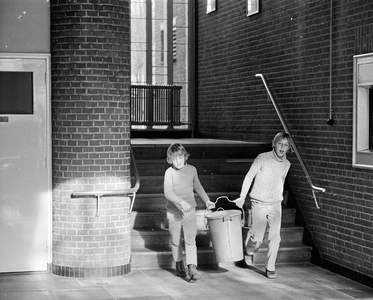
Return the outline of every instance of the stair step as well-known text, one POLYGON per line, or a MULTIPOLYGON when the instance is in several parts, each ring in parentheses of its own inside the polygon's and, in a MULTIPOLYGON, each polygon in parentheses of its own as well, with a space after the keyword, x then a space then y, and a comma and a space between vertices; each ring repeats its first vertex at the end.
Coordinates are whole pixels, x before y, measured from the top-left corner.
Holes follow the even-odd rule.
MULTIPOLYGON (((296 242, 301 243, 303 238, 304 228, 299 226, 291 225, 282 225, 280 233, 281 235, 281 242, 284 243, 294 243, 296 242)), ((248 232, 248 228, 243 228, 243 237, 245 241, 248 232)), ((263 243, 264 245, 268 240, 268 230, 267 228, 265 235, 263 243)))
MULTIPOLYGON (((208 192, 220 192, 224 191, 229 192, 233 192, 235 191, 239 193, 245 176, 239 175, 200 175, 199 178, 204 189, 208 192)), ((163 188, 164 176, 140 176, 141 184, 138 193, 159 193, 163 192, 163 188)))
MULTIPOLYGON (((132 248, 132 268, 174 268, 174 264, 170 250, 162 248, 155 249, 139 248, 132 248)), ((299 243, 281 243, 276 262, 277 264, 286 263, 302 263, 309 262, 312 248, 299 243)), ((230 263, 217 263, 214 252, 213 247, 204 247, 197 247, 198 266, 210 266, 219 265, 223 266, 230 263)), ((267 247, 264 243, 254 257, 253 261, 254 265, 264 265, 266 262, 267 247)))
MULTIPOLYGON (((139 229, 137 230, 133 229, 131 235, 131 242, 132 248, 138 248, 143 247, 151 249, 156 248, 162 248, 169 249, 170 247, 169 243, 170 235, 167 229, 159 230, 155 230, 139 229)), ((211 246, 211 242, 210 233, 208 230, 199 230, 196 239, 196 243, 198 247, 211 246)))
MULTIPOLYGON (((136 197, 133 208, 134 211, 153 211, 166 210, 167 199, 165 198, 163 191, 158 193, 140 193, 136 195, 136 197)), ((222 203, 222 200, 218 200, 217 201, 218 197, 224 196, 228 197, 232 201, 239 197, 239 191, 234 191, 230 192, 223 192, 225 193, 217 192, 207 192, 208 196, 209 196, 211 201, 216 202, 217 205, 225 209, 235 209, 237 208, 235 204, 224 199, 225 202, 222 203)), ((196 193, 195 197, 197 204, 197 208, 202 209, 206 208, 204 203, 196 193)), ((284 191, 284 193, 282 205, 284 208, 287 207, 288 195, 288 191, 284 191)), ((244 209, 250 209, 250 202, 247 198, 244 209)))
MULTIPOLYGON (((150 230, 163 229, 168 227, 167 215, 165 209, 161 210, 145 211, 132 211, 131 216, 131 228, 136 229, 148 229, 150 230)), ((283 208, 282 217, 282 226, 289 225, 293 225, 295 216, 295 209, 291 208, 283 208)), ((205 217, 206 210, 201 209, 197 209, 196 213, 197 215, 197 228, 200 230, 206 230, 207 220, 205 217)), ((245 209, 245 222, 244 226, 248 227, 250 226, 249 211, 245 209)))
MULTIPOLYGON (((151 211, 166 210, 167 199, 165 197, 162 190, 162 193, 140 193, 137 195, 134 203, 133 210, 140 211, 142 210, 147 211, 151 211)), ((230 199, 235 199, 239 197, 239 192, 227 192, 223 194, 230 199)), ((204 203, 196 193, 195 195, 196 201, 198 206, 197 207, 201 209, 206 208, 204 203)), ((220 193, 209 192, 208 195, 210 197, 211 201, 215 202, 218 197, 223 195, 220 193)))
MULTIPOLYGON (((300 243, 281 243, 276 261, 276 264, 302 263, 306 263, 310 261, 311 255, 312 247, 304 245, 300 243)), ((265 244, 263 244, 253 258, 253 265, 265 265, 267 261, 267 254, 268 246, 265 244)), ((228 262, 224 263, 218 264, 221 266, 234 264, 234 262, 228 262)))
POLYGON ((167 149, 171 143, 176 142, 183 144, 186 149, 191 155, 190 159, 219 158, 255 158, 260 153, 271 150, 271 144, 265 143, 250 142, 224 141, 219 140, 213 141, 211 140, 201 144, 198 141, 194 142, 189 139, 185 140, 181 139, 175 140, 170 140, 166 143, 163 141, 151 140, 147 143, 140 139, 131 139, 131 143, 136 161, 151 159, 166 159, 166 155, 167 149))
MULTIPOLYGON (((169 231, 165 228, 163 229, 154 230, 148 229, 133 229, 131 235, 131 242, 132 246, 137 248, 142 247, 151 248, 161 248, 163 247, 167 249, 169 248, 169 231)), ((282 243, 301 243, 303 236, 303 228, 296 226, 291 226, 287 227, 281 227, 281 237, 282 243)), ((198 230, 196 238, 196 242, 197 246, 207 246, 211 245, 211 238, 209 230, 198 230)), ((243 241, 245 241, 247 234, 248 230, 244 228, 242 231, 243 237, 243 241)), ((268 239, 268 230, 265 235, 265 239, 263 243, 264 245, 268 239)))
POLYGON ((131 216, 131 228, 136 229, 142 229, 157 230, 167 228, 168 226, 166 211, 147 211, 149 212, 143 211, 140 212, 136 211, 132 211, 131 216))
MULTIPOLYGON (((173 260, 172 255, 170 250, 160 249, 132 248, 132 257, 131 266, 134 268, 170 268, 175 266, 173 260)), ((198 247, 197 252, 198 266, 212 266, 217 265, 214 253, 212 247, 198 247)))
MULTIPOLYGON (((232 174, 232 170, 236 174, 240 174, 244 177, 248 171, 254 159, 227 159, 220 158, 222 159, 189 159, 188 164, 192 165, 197 168, 199 175, 228 174, 232 174)), ((137 167, 140 175, 154 176, 166 173, 165 172, 170 166, 165 159, 160 160, 158 159, 148 160, 142 160, 137 162, 137 167)))

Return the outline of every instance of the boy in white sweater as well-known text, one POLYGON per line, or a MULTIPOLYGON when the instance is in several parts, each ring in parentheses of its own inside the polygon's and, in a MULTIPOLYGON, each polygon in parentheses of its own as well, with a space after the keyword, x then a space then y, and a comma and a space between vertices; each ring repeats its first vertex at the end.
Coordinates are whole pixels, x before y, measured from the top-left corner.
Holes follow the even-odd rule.
POLYGON ((197 259, 196 236, 197 232, 196 215, 196 208, 197 204, 194 195, 194 190, 205 203, 207 208, 212 209, 215 205, 209 198, 201 184, 195 167, 187 164, 186 162, 189 156, 184 147, 180 143, 175 143, 170 145, 167 151, 167 162, 173 165, 166 170, 164 178, 164 193, 167 200, 167 216, 169 223, 169 230, 171 237, 171 250, 173 258, 176 263, 176 268, 177 276, 186 277, 186 273, 182 256, 183 245, 181 243, 182 231, 184 235, 186 263, 188 266, 188 271, 190 280, 195 280, 203 278, 197 270, 197 259))
POLYGON ((269 231, 268 238, 269 242, 267 255, 266 272, 266 276, 271 279, 276 278, 275 264, 281 239, 280 235, 282 210, 281 203, 283 200, 283 189, 285 180, 291 164, 286 158, 286 154, 291 147, 291 140, 289 134, 284 132, 279 132, 274 138, 272 142, 272 151, 263 153, 257 156, 253 163, 244 180, 239 198, 235 200, 237 206, 241 208, 244 204, 247 195, 251 186, 250 198, 252 213, 252 224, 246 242, 246 253, 252 261, 254 253, 259 249, 263 241, 267 225, 268 223, 269 231))

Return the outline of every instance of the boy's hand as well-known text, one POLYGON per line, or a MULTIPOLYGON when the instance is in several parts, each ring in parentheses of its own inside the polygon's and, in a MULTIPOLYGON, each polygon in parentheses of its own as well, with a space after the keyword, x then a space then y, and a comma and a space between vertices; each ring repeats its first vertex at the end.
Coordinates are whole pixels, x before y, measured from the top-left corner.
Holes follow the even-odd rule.
POLYGON ((215 203, 209 200, 205 203, 207 208, 207 209, 211 209, 215 208, 215 203))
POLYGON ((241 197, 237 198, 237 199, 233 201, 236 205, 237 206, 240 208, 242 208, 245 202, 245 198, 244 197, 241 197))
POLYGON ((184 201, 183 201, 179 204, 183 207, 182 208, 183 213, 184 211, 186 212, 190 211, 192 207, 191 206, 190 204, 184 201))

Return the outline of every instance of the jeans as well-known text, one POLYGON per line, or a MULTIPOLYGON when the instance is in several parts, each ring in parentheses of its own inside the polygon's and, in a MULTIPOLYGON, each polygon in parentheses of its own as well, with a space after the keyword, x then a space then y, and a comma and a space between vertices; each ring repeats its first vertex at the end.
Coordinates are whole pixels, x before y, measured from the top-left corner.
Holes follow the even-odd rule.
POLYGON ((246 241, 246 252, 248 255, 252 255, 258 250, 262 243, 265 235, 267 224, 269 229, 268 238, 269 243, 268 247, 266 269, 273 271, 275 270, 275 264, 281 239, 280 235, 282 211, 281 202, 269 203, 264 203, 253 200, 251 201, 252 215, 252 225, 246 241))
POLYGON ((175 262, 182 260, 183 249, 182 236, 182 231, 184 235, 185 248, 186 264, 188 265, 190 264, 197 265, 197 258, 196 237, 197 231, 196 216, 196 212, 193 208, 190 212, 173 211, 173 212, 168 211, 167 216, 169 223, 169 229, 172 255, 175 262))

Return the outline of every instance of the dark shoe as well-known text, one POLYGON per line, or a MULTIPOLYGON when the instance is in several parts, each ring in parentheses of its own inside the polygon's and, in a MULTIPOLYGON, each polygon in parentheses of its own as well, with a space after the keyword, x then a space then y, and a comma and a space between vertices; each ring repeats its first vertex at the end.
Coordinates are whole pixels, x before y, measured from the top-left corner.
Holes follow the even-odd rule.
POLYGON ((274 271, 270 271, 266 269, 266 277, 270 279, 275 279, 277 276, 277 274, 275 270, 274 271))
POLYGON ((180 277, 185 277, 187 276, 186 273, 183 261, 182 260, 178 262, 176 262, 176 275, 180 277))
POLYGON ((195 280, 202 279, 202 277, 201 273, 197 271, 196 266, 197 265, 188 265, 188 271, 190 278, 190 280, 195 280))
POLYGON ((245 259, 242 259, 242 260, 234 262, 234 265, 239 268, 247 268, 248 266, 245 261, 245 259))

